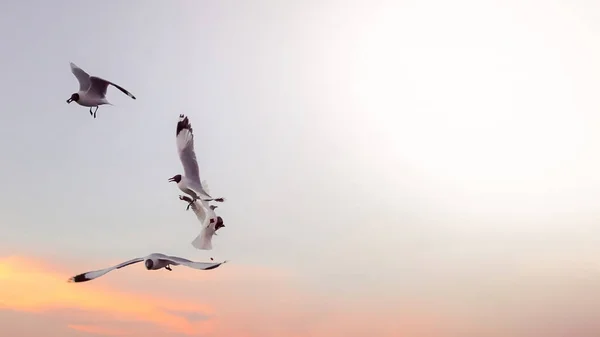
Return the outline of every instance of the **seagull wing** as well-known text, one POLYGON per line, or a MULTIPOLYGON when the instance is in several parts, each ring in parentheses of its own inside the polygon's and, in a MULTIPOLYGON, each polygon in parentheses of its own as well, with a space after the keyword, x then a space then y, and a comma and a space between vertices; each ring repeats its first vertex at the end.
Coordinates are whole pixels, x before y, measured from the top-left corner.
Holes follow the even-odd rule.
POLYGON ((218 220, 215 212, 207 206, 205 210, 206 214, 205 220, 204 220, 201 232, 192 242, 192 245, 196 248, 202 250, 212 250, 212 238, 216 230, 215 227, 218 220))
POLYGON ((108 85, 112 85, 133 99, 136 99, 136 97, 128 91, 122 87, 116 84, 111 82, 95 76, 91 76, 89 79, 92 85, 89 88, 89 92, 94 94, 100 97, 105 97, 107 91, 108 85))
POLYGON ((212 250, 212 238, 215 232, 214 227, 213 228, 209 227, 203 227, 200 234, 192 241, 192 246, 197 249, 202 250, 212 250))
POLYGON ((198 165, 194 148, 194 139, 193 130, 188 118, 188 117, 181 114, 178 121, 176 131, 176 142, 179 156, 183 166, 185 177, 190 181, 190 186, 196 193, 203 194, 209 198, 213 198, 204 191, 200 178, 198 165))
POLYGON ((140 262, 145 260, 145 258, 137 258, 130 260, 109 268, 83 273, 70 278, 67 282, 84 282, 100 277, 113 270, 122 268, 126 266, 140 262))
POLYGON ((222 264, 226 263, 229 261, 217 262, 219 263, 209 262, 196 262, 188 260, 183 258, 172 256, 168 256, 163 260, 169 261, 171 264, 187 266, 188 267, 201 270, 207 270, 214 269, 218 267, 222 264))
MULTIPOLYGON (((206 213, 205 209, 208 208, 208 203, 202 199, 198 199, 203 203, 201 204, 198 200, 193 203, 192 203, 191 207, 196 216, 199 221, 203 223, 206 216, 206 213)), ((180 197, 180 201, 181 200, 185 201, 189 203, 193 200, 191 198, 185 195, 181 196, 180 197)))
POLYGON ((78 81, 80 86, 79 90, 82 91, 87 91, 90 87, 91 86, 90 77, 88 73, 87 73, 83 70, 73 63, 71 61, 70 65, 72 73, 74 74, 78 81))
POLYGON ((202 186, 204 190, 206 193, 210 194, 210 190, 208 184, 206 180, 202 180, 204 181, 201 181, 202 186))

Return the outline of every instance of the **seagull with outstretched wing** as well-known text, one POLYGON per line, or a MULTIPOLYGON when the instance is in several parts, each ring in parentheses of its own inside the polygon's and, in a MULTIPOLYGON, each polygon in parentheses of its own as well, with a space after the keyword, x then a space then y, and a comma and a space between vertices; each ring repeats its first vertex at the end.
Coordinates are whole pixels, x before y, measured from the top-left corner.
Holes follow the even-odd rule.
POLYGON ((91 76, 72 62, 70 64, 71 70, 79 82, 79 91, 72 94, 70 98, 65 102, 70 103, 74 101, 83 106, 90 107, 89 113, 96 119, 96 113, 100 105, 109 104, 112 104, 107 101, 106 96, 108 85, 112 85, 133 99, 137 98, 124 88, 114 83, 95 76, 91 76), (97 108, 92 112, 93 107, 97 108))
POLYGON ((104 275, 111 271, 144 261, 145 266, 147 270, 156 270, 164 268, 172 272, 171 265, 174 266, 180 265, 200 270, 209 270, 217 268, 222 264, 229 262, 227 261, 217 263, 197 262, 174 256, 170 256, 158 253, 154 253, 145 257, 133 259, 111 267, 99 270, 79 274, 73 277, 69 278, 68 282, 84 282, 92 280, 104 275))
MULTIPOLYGON (((212 201, 223 202, 225 198, 212 198, 205 190, 200 179, 199 169, 194 148, 194 136, 192 127, 187 116, 179 115, 176 131, 176 141, 178 153, 184 169, 184 175, 178 174, 170 178, 168 182, 176 182, 179 189, 185 193, 192 197, 192 201, 202 198, 205 201, 212 201)), ((189 202, 187 209, 191 208, 192 202, 189 202)))

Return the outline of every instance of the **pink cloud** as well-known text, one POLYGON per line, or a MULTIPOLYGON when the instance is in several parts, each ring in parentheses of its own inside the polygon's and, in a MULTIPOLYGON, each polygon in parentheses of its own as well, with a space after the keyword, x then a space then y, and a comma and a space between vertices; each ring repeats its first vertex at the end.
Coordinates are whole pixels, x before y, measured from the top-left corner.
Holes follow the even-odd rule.
POLYGON ((91 336, 144 336, 169 337, 206 334, 217 337, 263 337, 276 336, 347 337, 371 335, 379 337, 405 336, 416 337, 448 337, 452 331, 463 331, 468 324, 463 324, 455 317, 415 303, 387 304, 382 299, 356 298, 341 298, 319 293, 298 281, 297 275, 290 271, 232 264, 209 272, 201 272, 184 268, 175 268, 173 272, 163 271, 148 272, 142 268, 123 269, 97 280, 79 284, 66 283, 67 278, 72 275, 59 266, 54 266, 41 260, 20 257, 0 258, 0 297, 3 303, 1 308, 24 312, 36 312, 60 320, 66 328, 91 336))

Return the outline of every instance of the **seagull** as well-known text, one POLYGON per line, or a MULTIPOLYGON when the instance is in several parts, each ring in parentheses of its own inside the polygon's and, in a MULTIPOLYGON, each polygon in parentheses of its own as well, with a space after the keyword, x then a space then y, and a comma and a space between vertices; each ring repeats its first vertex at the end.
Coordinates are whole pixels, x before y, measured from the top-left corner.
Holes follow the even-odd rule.
POLYGON ((127 90, 116 84, 95 76, 90 76, 83 70, 73 63, 70 63, 71 70, 79 82, 80 87, 78 92, 72 94, 70 98, 66 101, 69 105, 73 101, 77 102, 79 105, 83 106, 90 107, 89 113, 95 118, 99 105, 108 104, 113 105, 108 102, 105 96, 107 91, 108 85, 112 85, 133 99, 137 98, 129 92, 127 90), (97 108, 92 112, 93 107, 97 108))
POLYGON ((211 201, 224 202, 224 198, 212 198, 205 190, 200 179, 199 170, 194 148, 194 138, 192 126, 187 116, 180 114, 176 129, 176 141, 178 153, 184 169, 184 176, 178 174, 168 179, 169 182, 176 182, 179 189, 193 198, 186 208, 188 211, 193 202, 202 196, 206 197, 205 201, 211 201))
POLYGON ((226 261, 217 263, 197 262, 191 261, 180 257, 170 256, 158 253, 154 253, 145 257, 133 259, 109 268, 83 273, 70 278, 69 278, 68 282, 84 282, 89 281, 104 275, 113 270, 118 269, 143 261, 147 270, 157 270, 163 268, 172 271, 170 265, 176 266, 177 265, 181 265, 200 270, 207 270, 214 269, 229 261, 226 261))
POLYGON ((214 205, 209 206, 207 202, 201 199, 201 203, 194 201, 189 197, 180 195, 179 199, 191 203, 191 207, 197 218, 202 224, 202 229, 200 234, 192 241, 192 245, 196 248, 202 250, 212 250, 212 236, 217 235, 216 232, 219 228, 225 227, 222 217, 216 215, 214 211, 218 206, 214 205))

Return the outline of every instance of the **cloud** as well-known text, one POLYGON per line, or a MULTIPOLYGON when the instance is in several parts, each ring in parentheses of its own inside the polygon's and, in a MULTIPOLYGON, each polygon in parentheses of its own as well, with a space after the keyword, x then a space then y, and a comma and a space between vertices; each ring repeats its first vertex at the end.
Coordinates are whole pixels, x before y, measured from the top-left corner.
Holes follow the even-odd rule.
POLYGON ((71 329, 83 332, 90 334, 105 336, 127 336, 131 335, 131 331, 124 330, 120 329, 109 328, 96 325, 82 325, 70 324, 67 326, 71 329))
MULTIPOLYGON (((185 314, 200 314, 206 317, 211 315, 212 309, 208 306, 192 301, 174 300, 149 293, 143 294, 134 294, 128 291, 122 291, 93 284, 76 284, 66 283, 70 275, 54 271, 59 269, 38 261, 20 257, 6 257, 0 259, 0 297, 2 301, 0 309, 6 309, 29 312, 40 312, 55 311, 61 309, 77 309, 110 317, 116 320, 120 320, 149 323, 165 331, 189 335, 210 331, 210 320, 190 321, 185 314)), ((123 334, 123 331, 86 325, 70 324, 71 329, 107 335, 123 334)))
MULTIPOLYGON (((267 337, 274 336, 349 337, 369 335, 380 337, 432 337, 471 336, 464 331, 475 328, 474 324, 439 306, 420 303, 403 299, 402 303, 392 301, 393 297, 337 296, 315 288, 303 282, 299 275, 289 270, 243 265, 229 264, 212 272, 200 272, 185 268, 174 268, 173 272, 161 271, 149 272, 141 268, 125 268, 95 281, 78 284, 66 283, 71 272, 65 272, 60 266, 35 259, 20 257, 0 257, 0 297, 3 303, 0 308, 19 312, 34 313, 63 322, 64 327, 79 336, 141 336, 172 337, 190 335, 208 335, 216 337, 267 337)), ((66 335, 56 331, 56 335, 66 335)), ((480 334, 487 337, 491 334, 480 334)))

